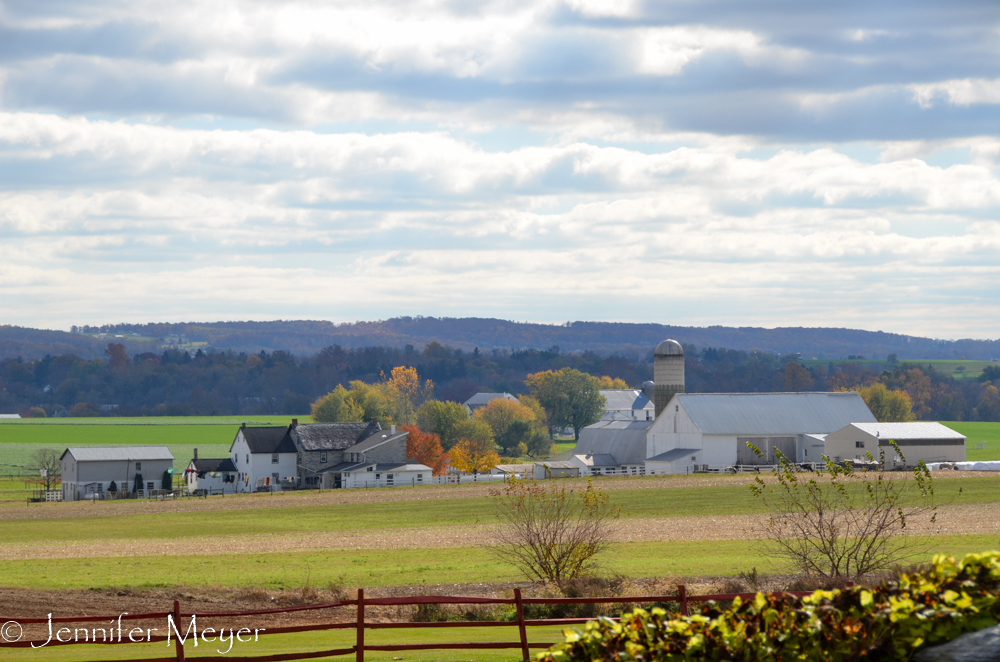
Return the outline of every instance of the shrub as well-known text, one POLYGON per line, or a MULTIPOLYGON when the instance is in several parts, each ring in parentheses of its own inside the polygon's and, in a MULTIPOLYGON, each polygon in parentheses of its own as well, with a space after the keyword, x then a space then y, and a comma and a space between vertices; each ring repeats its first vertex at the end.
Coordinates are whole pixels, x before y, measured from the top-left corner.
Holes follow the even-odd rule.
POLYGON ((737 600, 725 612, 709 602, 698 615, 671 619, 662 609, 636 610, 617 623, 604 618, 588 623, 584 631, 567 631, 566 641, 535 657, 538 662, 716 660, 812 660, 834 662, 857 660, 908 660, 916 650, 926 645, 943 643, 963 633, 995 625, 1000 618, 1000 552, 967 555, 959 562, 939 554, 928 571, 904 575, 873 589, 861 588, 817 592, 800 600, 790 596, 757 594, 753 600, 737 600))

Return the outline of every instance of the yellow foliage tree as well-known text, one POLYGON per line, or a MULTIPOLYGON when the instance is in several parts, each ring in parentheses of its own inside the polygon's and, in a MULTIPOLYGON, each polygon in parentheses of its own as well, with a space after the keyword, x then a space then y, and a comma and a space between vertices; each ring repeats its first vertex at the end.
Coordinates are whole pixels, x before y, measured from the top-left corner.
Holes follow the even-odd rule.
POLYGON ((431 398, 433 393, 433 384, 432 380, 427 380, 422 389, 417 371, 414 367, 399 366, 393 368, 389 377, 382 373, 382 382, 378 385, 383 389, 394 423, 408 425, 414 423, 417 408, 420 402, 431 398))
POLYGON ((492 442, 476 441, 469 439, 462 439, 448 453, 451 466, 461 471, 475 473, 488 471, 500 463, 500 458, 492 442))
POLYGON ((630 389, 630 386, 623 380, 619 378, 613 378, 609 376, 602 376, 599 378, 600 382, 600 390, 623 390, 630 389))
POLYGON ((852 389, 859 393, 869 409, 879 422, 906 422, 914 420, 910 396, 905 390, 888 390, 884 384, 876 383, 870 386, 852 389))

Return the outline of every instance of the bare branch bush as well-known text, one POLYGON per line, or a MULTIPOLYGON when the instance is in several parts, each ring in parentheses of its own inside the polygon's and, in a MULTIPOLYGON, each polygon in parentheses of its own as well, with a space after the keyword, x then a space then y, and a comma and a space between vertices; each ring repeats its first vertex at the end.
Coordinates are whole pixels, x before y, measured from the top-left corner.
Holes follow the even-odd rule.
MULTIPOLYGON (((771 513, 765 524, 765 552, 791 562, 803 573, 813 576, 855 578, 899 565, 914 551, 906 530, 908 519, 931 512, 931 522, 936 520, 932 476, 922 460, 912 472, 912 480, 906 473, 886 472, 884 449, 880 447, 878 465, 873 470, 857 471, 848 463, 840 466, 824 456, 825 468, 817 476, 827 475, 829 480, 802 479, 789 459, 778 452, 779 465, 775 473, 776 483, 768 484, 758 475, 749 487, 771 513)), ((889 441, 895 453, 905 460, 899 446, 889 441)), ((869 462, 875 462, 870 453, 866 453, 869 462)), ((756 453, 760 451, 748 443, 756 453)))
POLYGON ((505 481, 503 488, 491 490, 495 521, 494 542, 486 548, 498 559, 515 566, 531 580, 553 582, 559 584, 588 574, 596 568, 594 557, 609 546, 616 519, 620 517, 621 509, 611 504, 609 496, 590 482, 582 489, 568 488, 564 483, 517 480, 512 478, 505 481))

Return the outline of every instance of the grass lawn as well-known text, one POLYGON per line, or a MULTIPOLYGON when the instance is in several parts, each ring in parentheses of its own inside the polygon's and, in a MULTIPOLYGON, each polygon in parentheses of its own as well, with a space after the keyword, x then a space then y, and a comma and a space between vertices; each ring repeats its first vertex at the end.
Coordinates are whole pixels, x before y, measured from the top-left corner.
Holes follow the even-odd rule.
MULTIPOLYGON (((190 639, 184 647, 188 659, 217 658, 222 660, 236 656, 262 656, 296 652, 320 651, 352 647, 355 643, 355 632, 351 630, 332 630, 328 631, 260 636, 257 642, 236 643, 226 656, 218 653, 220 643, 200 641, 196 648, 190 639)), ((174 655, 174 642, 151 644, 103 646, 96 649, 92 646, 68 646, 38 649, 4 649, 3 660, 7 662, 74 662, 97 659, 120 660, 139 657, 161 657, 174 655)), ((439 628, 392 630, 368 630, 365 635, 366 645, 377 645, 409 643, 519 641, 516 625, 508 627, 439 628)), ((394 660, 456 662, 513 662, 521 659, 519 648, 503 651, 436 651, 366 652, 365 659, 374 662, 394 660)), ((528 642, 554 643, 562 640, 562 626, 528 628, 528 642)), ((203 626, 199 620, 199 627, 228 627, 221 618, 203 626)), ((314 659, 343 661, 355 659, 352 655, 314 659)), ((228 642, 220 650, 227 650, 228 642)))
MULTIPOLYGON (((271 589, 290 589, 342 580, 345 586, 354 587, 464 583, 511 581, 522 579, 512 567, 498 562, 481 546, 425 549, 333 549, 238 555, 238 562, 227 556, 193 555, 109 557, 4 561, 3 585, 36 589, 95 588, 154 588, 180 586, 263 587, 271 589)), ((739 540, 686 541, 615 543, 599 557, 604 571, 638 578, 734 575, 754 567, 766 572, 792 571, 787 565, 762 556, 755 543, 739 540)), ((913 537, 914 561, 929 560, 931 553, 961 554, 1000 548, 1000 539, 994 535, 913 537)))
POLYGON ((967 437, 967 448, 966 455, 968 461, 1000 460, 1000 422, 958 422, 944 421, 940 423, 967 437), (986 441, 986 449, 977 451, 976 444, 986 441))
MULTIPOLYGON (((364 505, 364 517, 359 517, 357 504, 337 504, 239 510, 222 510, 107 516, 100 510, 111 503, 95 502, 90 516, 76 512, 71 518, 0 520, 0 540, 9 543, 32 543, 127 539, 156 540, 203 537, 206 530, 220 536, 369 530, 376 521, 380 530, 484 524, 491 522, 489 497, 374 502, 364 505)), ((744 484, 718 486, 614 490, 609 492, 614 503, 621 506, 625 517, 701 516, 743 514, 765 512, 744 484)), ((1000 477, 975 478, 935 480, 936 497, 940 504, 1000 503, 1000 477)), ((226 497, 241 499, 279 499, 284 497, 258 496, 226 497)))
MULTIPOLYGON (((929 364, 934 371, 949 375, 956 379, 973 378, 979 377, 986 366, 1000 366, 1000 362, 977 360, 946 360, 924 359, 902 359, 898 362, 914 365, 925 371, 929 364)), ((819 366, 828 367, 830 363, 854 363, 862 365, 878 372, 894 369, 884 359, 861 359, 857 360, 847 359, 824 359, 820 360, 804 359, 799 361, 804 366, 808 368, 819 366)))

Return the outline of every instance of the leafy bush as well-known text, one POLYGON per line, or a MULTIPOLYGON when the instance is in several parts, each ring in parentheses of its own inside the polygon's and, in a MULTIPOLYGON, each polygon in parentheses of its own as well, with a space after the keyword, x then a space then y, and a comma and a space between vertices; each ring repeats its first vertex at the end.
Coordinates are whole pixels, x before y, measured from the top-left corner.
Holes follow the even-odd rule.
POLYGON ((610 660, 636 662, 695 660, 805 660, 825 662, 864 660, 908 660, 919 647, 946 642, 961 634, 995 625, 1000 619, 1000 551, 966 555, 960 562, 942 555, 936 556, 928 571, 902 575, 898 580, 884 583, 874 589, 820 590, 800 600, 790 596, 757 594, 753 600, 737 600, 725 612, 709 602, 699 614, 671 619, 662 609, 636 610, 617 623, 604 618, 588 623, 584 631, 566 630, 566 641, 535 657, 538 662, 561 662, 610 660))

